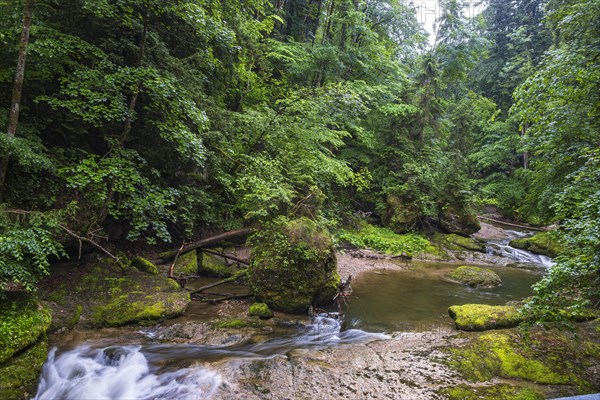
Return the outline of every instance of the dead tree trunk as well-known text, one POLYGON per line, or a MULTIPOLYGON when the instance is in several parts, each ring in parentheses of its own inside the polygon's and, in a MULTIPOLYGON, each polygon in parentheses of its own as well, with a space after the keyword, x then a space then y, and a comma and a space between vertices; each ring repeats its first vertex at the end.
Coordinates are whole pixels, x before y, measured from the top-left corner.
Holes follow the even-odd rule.
MULTIPOLYGON (((230 231, 197 241, 188 245, 184 246, 180 253, 184 254, 185 253, 199 248, 208 247, 224 241, 229 240, 247 237, 255 231, 251 228, 246 228, 242 229, 230 231)), ((177 251, 170 251, 172 252, 165 253, 161 255, 161 259, 167 260, 171 259, 176 256, 177 251)))
MULTIPOLYGON (((18 54, 16 71, 13 86, 10 111, 8 120, 7 135, 11 137, 15 136, 18 123, 22 90, 24 79, 26 57, 26 53, 29 41, 32 19, 34 0, 24 0, 23 24, 18 54)), ((8 167, 9 157, 7 154, 0 162, 0 202, 2 201, 4 192, 4 184, 8 167)))

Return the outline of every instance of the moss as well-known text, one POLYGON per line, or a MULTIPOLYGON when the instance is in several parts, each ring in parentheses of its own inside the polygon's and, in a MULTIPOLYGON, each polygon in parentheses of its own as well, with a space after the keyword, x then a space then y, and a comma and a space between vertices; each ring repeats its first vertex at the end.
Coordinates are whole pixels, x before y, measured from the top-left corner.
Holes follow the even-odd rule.
POLYGON ((49 327, 51 322, 51 316, 49 310, 45 309, 35 298, 28 294, 24 293, 16 293, 6 293, 6 297, 0 304, 0 363, 5 362, 16 353, 36 342, 41 335, 44 334, 49 327))
POLYGON ((19 400, 32 397, 36 390, 39 376, 43 365, 47 357, 48 351, 47 339, 43 336, 39 341, 7 362, 0 364, 0 398, 4 400, 19 400))
POLYGON ((203 252, 198 256, 198 272, 203 275, 214 277, 229 277, 239 270, 235 264, 230 265, 221 257, 203 252))
POLYGON ((267 319, 273 317, 273 313, 270 309, 267 304, 263 303, 255 303, 249 306, 249 315, 252 316, 257 316, 262 319, 267 319))
POLYGON ((249 326, 249 322, 243 319, 230 319, 228 320, 220 321, 215 323, 214 325, 216 328, 223 329, 236 329, 243 328, 249 326))
POLYGON ((302 218, 290 221, 285 218, 279 218, 272 224, 256 234, 251 239, 252 252, 249 283, 256 297, 260 299, 274 309, 286 312, 297 313, 306 311, 311 304, 332 300, 334 287, 336 291, 340 281, 337 272, 336 259, 332 239, 329 233, 315 222, 307 218, 302 218))
POLYGON ((195 250, 193 250, 186 253, 179 255, 175 264, 174 270, 174 274, 195 275, 198 273, 198 263, 197 254, 195 250))
POLYGON ((466 205, 460 207, 459 202, 451 205, 449 204, 443 207, 438 218, 439 222, 441 228, 450 233, 466 236, 477 232, 482 228, 475 213, 466 205))
POLYGON ((446 278, 451 281, 475 287, 486 288, 495 287, 501 285, 501 278, 496 273, 489 269, 484 269, 472 266, 461 266, 445 275, 446 278))
POLYGON ((533 253, 545 255, 553 258, 559 255, 563 250, 563 246, 556 240, 554 232, 540 232, 531 237, 527 238, 513 239, 509 244, 513 247, 533 252, 533 253))
POLYGON ((448 311, 451 317, 455 322, 457 329, 468 331, 481 331, 493 329, 497 329, 514 327, 523 321, 522 315, 515 306, 493 306, 481 304, 467 304, 459 306, 451 306, 448 311))
MULTIPOLYGON (((68 282, 70 290, 61 303, 53 307, 53 314, 58 323, 52 327, 57 330, 63 327, 71 328, 77 324, 87 327, 110 326, 117 326, 134 323, 146 323, 160 320, 183 313, 190 301, 189 293, 181 289, 175 281, 159 275, 151 275, 132 268, 123 273, 107 264, 90 266, 55 275, 52 279, 62 282, 68 282)), ((44 287, 45 298, 52 298, 52 287, 44 287)), ((57 288, 61 290, 62 284, 57 288)))
POLYGON ((494 400, 498 399, 509 400, 541 400, 546 399, 544 395, 532 389, 524 387, 517 387, 505 384, 489 386, 483 386, 475 387, 462 384, 455 387, 443 389, 439 393, 449 400, 494 400))
POLYGON ((388 194, 386 202, 386 207, 382 215, 382 221, 385 226, 397 233, 406 233, 417 228, 417 224, 422 216, 422 212, 411 199, 405 199, 403 196, 394 194, 388 194))
MULTIPOLYGON (((561 340, 557 342, 557 337, 563 337, 547 333, 525 337, 513 331, 496 331, 484 333, 464 348, 451 350, 452 355, 449 364, 458 370, 468 379, 472 381, 486 381, 496 377, 520 379, 540 384, 553 385, 576 385, 582 390, 589 389, 590 385, 582 379, 583 368, 569 359, 575 355, 566 353, 566 349, 570 347, 569 342, 561 340)), ((581 343, 577 344, 573 343, 572 351, 579 354, 581 343)))
POLYGON ((157 266, 148 260, 140 256, 135 256, 131 261, 131 266, 142 272, 148 273, 153 275, 157 275, 159 272, 157 266))
POLYGON ((466 237, 455 234, 446 234, 436 233, 433 240, 449 250, 456 251, 462 251, 466 250, 470 251, 485 252, 485 244, 479 241, 469 237, 466 237))

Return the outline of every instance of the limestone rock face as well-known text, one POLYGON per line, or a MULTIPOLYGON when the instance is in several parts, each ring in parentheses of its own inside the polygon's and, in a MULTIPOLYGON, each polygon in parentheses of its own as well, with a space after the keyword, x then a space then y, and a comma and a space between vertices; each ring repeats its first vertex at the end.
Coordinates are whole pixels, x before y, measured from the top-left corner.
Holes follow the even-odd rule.
POLYGON ((414 229, 422 215, 422 213, 413 201, 408 201, 402 197, 397 195, 389 194, 387 198, 386 208, 382 216, 382 221, 385 226, 397 233, 406 233, 414 229))
POLYGON ((304 217, 294 220, 280 218, 251 238, 252 256, 251 254, 249 284, 255 296, 275 310, 291 313, 301 313, 306 311, 311 304, 320 304, 331 302, 336 294, 340 282, 332 238, 326 230, 310 219, 304 217))
POLYGON ((439 220, 440 227, 449 233, 453 233, 464 236, 467 236, 477 232, 482 228, 474 212, 463 207, 459 207, 448 205, 440 211, 439 220))

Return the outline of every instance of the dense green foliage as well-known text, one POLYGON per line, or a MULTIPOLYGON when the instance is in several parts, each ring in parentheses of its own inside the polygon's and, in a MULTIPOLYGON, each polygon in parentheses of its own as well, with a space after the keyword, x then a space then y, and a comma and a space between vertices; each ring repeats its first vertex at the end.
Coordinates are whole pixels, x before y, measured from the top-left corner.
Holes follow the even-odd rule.
MULTIPOLYGON (((0 1, 0 166, 8 172, 0 190, 4 206, 0 220, 0 285, 16 283, 32 291, 37 277, 48 272, 49 258, 61 255, 61 247, 76 236, 109 246, 122 240, 156 243, 182 242, 208 230, 264 225, 281 216, 326 220, 332 225, 351 221, 353 213, 367 214, 399 234, 432 227, 465 236, 477 230, 476 206, 494 204, 508 217, 540 224, 561 221, 560 233, 566 249, 557 265, 538 288, 540 303, 552 308, 559 302, 596 305, 598 294, 599 124, 599 4, 597 0, 490 0, 483 14, 467 17, 462 1, 440 0, 435 39, 428 41, 414 7, 398 0, 254 0, 239 2, 211 0, 160 1, 156 0, 40 0, 35 2, 16 135, 6 134, 24 7, 22 0, 0 1), (552 296, 570 286, 568 296, 552 296)), ((345 232, 341 235, 348 241, 390 252, 421 252, 427 246, 411 233, 408 247, 394 242, 390 232, 345 232)), ((540 319, 551 312, 538 309, 540 319)))

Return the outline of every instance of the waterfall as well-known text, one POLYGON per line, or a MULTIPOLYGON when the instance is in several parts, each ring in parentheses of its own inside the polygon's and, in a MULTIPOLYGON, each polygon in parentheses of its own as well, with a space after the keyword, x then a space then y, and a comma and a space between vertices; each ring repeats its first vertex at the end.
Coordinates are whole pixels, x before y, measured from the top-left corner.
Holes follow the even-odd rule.
POLYGON ((532 236, 532 232, 525 232, 510 230, 505 230, 508 236, 508 238, 500 240, 491 240, 487 242, 486 250, 487 256, 496 256, 508 258, 522 264, 531 264, 540 265, 546 268, 550 267, 555 264, 550 257, 545 256, 532 253, 528 251, 511 247, 509 243, 512 239, 532 236))

